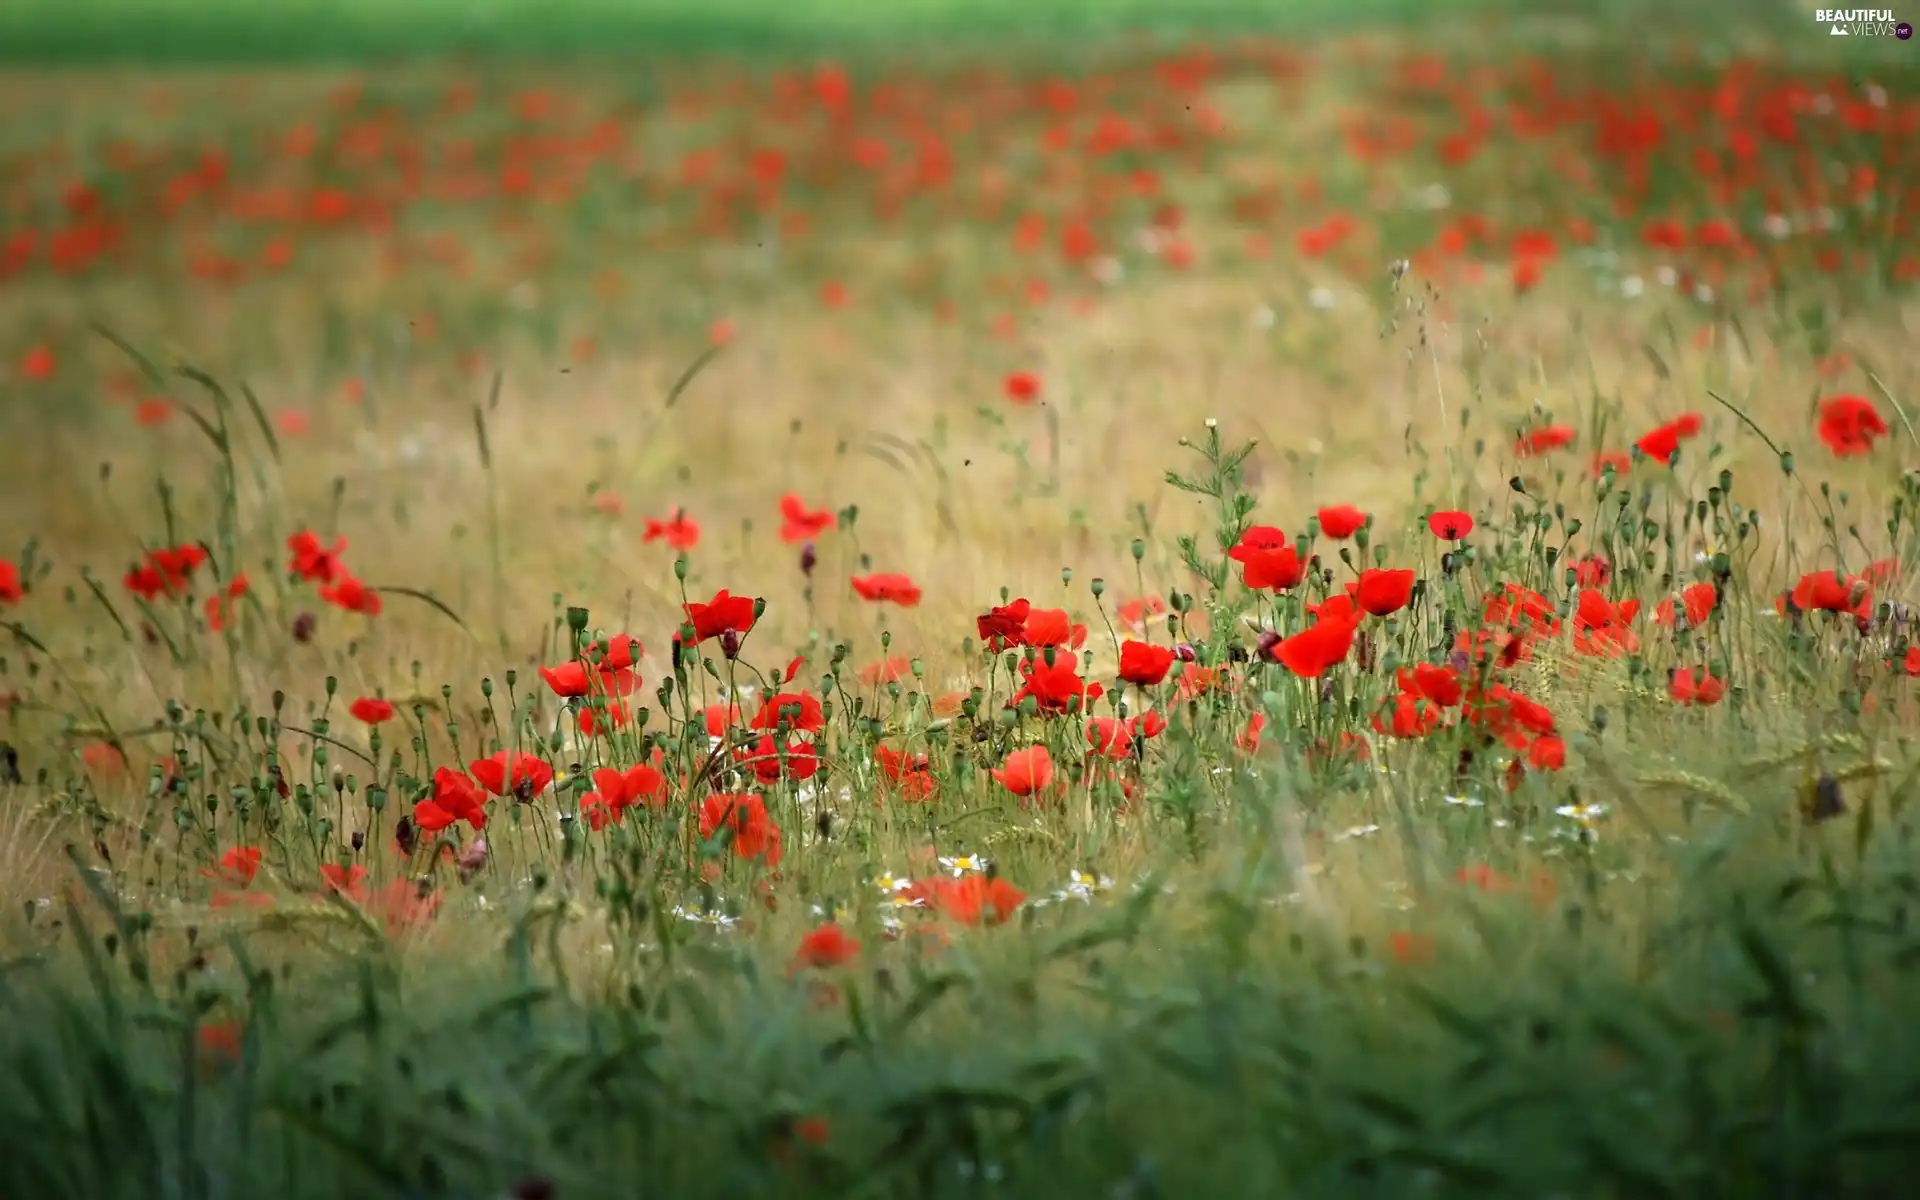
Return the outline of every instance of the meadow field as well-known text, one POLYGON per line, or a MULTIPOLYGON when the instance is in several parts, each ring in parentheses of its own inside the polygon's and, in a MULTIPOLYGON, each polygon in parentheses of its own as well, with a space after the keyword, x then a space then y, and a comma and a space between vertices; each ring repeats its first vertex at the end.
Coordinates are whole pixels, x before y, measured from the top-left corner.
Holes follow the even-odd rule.
POLYGON ((1 15, 0 434, 0 1194, 40 1200, 612 1196, 1900 1197, 1920 1166, 1919 653, 1912 580, 1920 552, 1920 72, 1906 42, 1836 46, 1796 8, 1732 24, 1683 6, 1656 29, 1625 5, 1542 12, 1313 6, 944 5, 588 3, 546 22, 526 6, 308 4, 312 24, 260 22, 236 4, 28 4, 1 15))

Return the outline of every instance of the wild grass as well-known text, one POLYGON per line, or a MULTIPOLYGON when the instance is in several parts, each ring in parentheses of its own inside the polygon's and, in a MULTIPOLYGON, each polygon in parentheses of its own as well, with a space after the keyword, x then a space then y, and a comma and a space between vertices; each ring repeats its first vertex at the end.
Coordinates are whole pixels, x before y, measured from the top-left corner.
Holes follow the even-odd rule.
POLYGON ((1914 400, 1911 73, 1844 76, 1782 50, 1727 59, 1603 26, 1403 43, 1378 35, 1163 50, 1100 41, 1065 56, 779 72, 707 61, 637 77, 614 67, 45 74, 6 81, 0 440, 0 881, 0 1175, 6 1195, 62 1197, 777 1195, 1897 1196, 1915 1168, 1913 749, 1914 400), (1379 614, 1340 614, 1349 581, 1379 614))

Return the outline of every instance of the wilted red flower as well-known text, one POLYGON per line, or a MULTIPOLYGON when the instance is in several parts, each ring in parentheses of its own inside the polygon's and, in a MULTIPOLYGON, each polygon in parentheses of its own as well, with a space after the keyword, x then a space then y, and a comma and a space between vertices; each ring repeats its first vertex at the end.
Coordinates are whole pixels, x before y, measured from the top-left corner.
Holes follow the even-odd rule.
POLYGON ((1322 534, 1334 540, 1345 540, 1357 532, 1367 522, 1367 514, 1352 505, 1338 505, 1319 509, 1317 514, 1322 534))
POLYGON ((874 602, 889 602, 908 608, 918 606, 922 595, 921 589, 908 575, 893 573, 877 573, 864 576, 852 577, 850 582, 855 592, 864 599, 874 602))
POLYGON ((1428 519, 1428 528, 1436 538, 1448 541, 1459 541, 1470 535, 1475 527, 1474 517, 1463 511, 1451 510, 1433 512, 1428 519))
POLYGON ((1819 438, 1838 457, 1862 455, 1871 451, 1874 441, 1888 433, 1889 425, 1870 401, 1858 395, 1840 395, 1821 401, 1816 429, 1819 438))
POLYGON ((780 506, 783 522, 781 533, 782 541, 792 544, 812 541, 834 525, 836 516, 829 510, 809 511, 798 494, 788 493, 781 498, 780 506))
POLYGON ((385 699, 373 697, 360 697, 349 705, 349 714, 368 725, 376 725, 391 719, 395 714, 395 706, 385 699))

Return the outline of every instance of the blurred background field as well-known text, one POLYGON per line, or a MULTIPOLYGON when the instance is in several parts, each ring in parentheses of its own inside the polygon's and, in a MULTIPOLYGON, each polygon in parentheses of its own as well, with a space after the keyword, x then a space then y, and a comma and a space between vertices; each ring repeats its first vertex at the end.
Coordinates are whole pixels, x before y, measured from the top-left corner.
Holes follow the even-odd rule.
POLYGON ((1734 10, 1719 4, 1654 4, 1639 0, 1442 0, 1438 3, 1385 0, 996 0, 597 0, 293 0, 266 6, 239 0, 16 0, 0 12, 0 60, 26 64, 66 61, 285 61, 473 54, 521 58, 557 54, 632 55, 722 51, 763 53, 884 51, 889 45, 919 51, 944 42, 1045 44, 1139 32, 1216 37, 1364 27, 1397 29, 1410 36, 1471 13, 1504 18, 1602 20, 1667 36, 1686 28, 1752 34, 1799 31, 1812 7, 1788 0, 1755 0, 1734 10))
POLYGON ((0 13, 0 1033, 0 1194, 39 1197, 786 1195, 1892 1197, 1920 1166, 1914 835, 1920 361, 1920 92, 1910 44, 1835 45, 1798 5, 1104 2, 189 3, 15 0, 0 13), (684 637, 689 608, 725 590, 766 602, 684 637), (1340 598, 1390 576, 1407 590, 1341 625, 1340 598), (1317 664, 1300 647, 1342 627, 1351 639, 1317 664))

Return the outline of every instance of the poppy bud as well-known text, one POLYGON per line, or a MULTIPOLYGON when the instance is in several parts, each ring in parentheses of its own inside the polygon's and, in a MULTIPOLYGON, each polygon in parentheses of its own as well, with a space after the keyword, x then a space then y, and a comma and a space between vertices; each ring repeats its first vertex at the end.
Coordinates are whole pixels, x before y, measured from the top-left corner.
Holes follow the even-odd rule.
POLYGON ((1256 652, 1263 660, 1274 661, 1274 649, 1283 640, 1279 632, 1269 629, 1263 629, 1259 636, 1256 647, 1256 652))
POLYGON ((1175 646, 1175 655, 1178 660, 1191 663, 1197 661, 1197 653, 1191 644, 1183 642, 1175 646))
POLYGON ((470 881, 474 875, 484 868, 488 860, 488 846, 484 837, 479 837, 462 852, 457 861, 459 876, 463 883, 470 881))
POLYGON ((723 632, 720 640, 723 653, 728 660, 736 659, 741 648, 741 640, 738 631, 730 628, 723 632))

